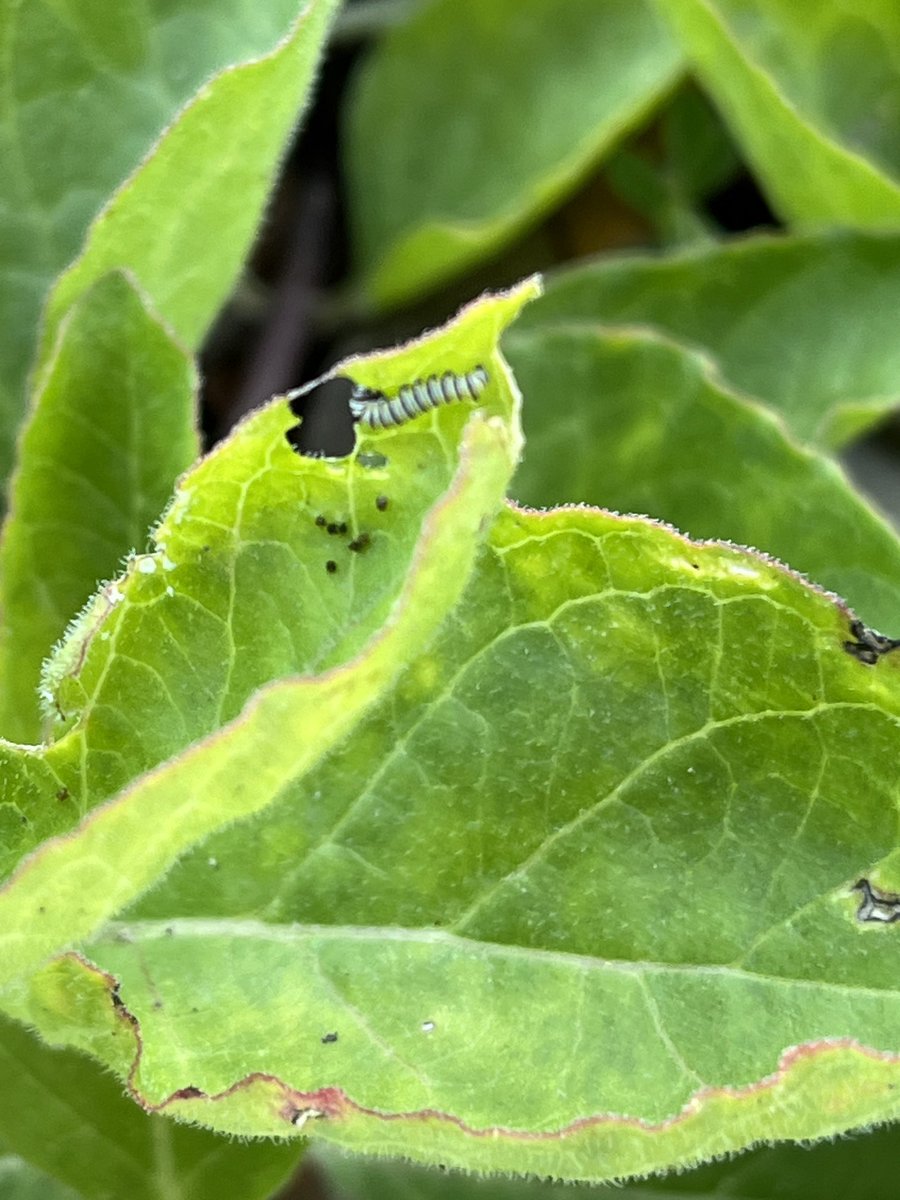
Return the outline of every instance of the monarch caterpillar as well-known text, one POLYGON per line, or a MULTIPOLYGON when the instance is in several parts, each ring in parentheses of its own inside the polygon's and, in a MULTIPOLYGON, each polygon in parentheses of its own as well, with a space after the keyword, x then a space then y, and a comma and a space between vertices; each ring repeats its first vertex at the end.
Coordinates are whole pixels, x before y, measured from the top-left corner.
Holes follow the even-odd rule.
POLYGON ((349 402, 353 419, 376 430, 398 425, 442 404, 466 399, 477 400, 490 380, 486 368, 480 364, 463 374, 456 374, 448 371, 441 375, 434 375, 403 385, 392 398, 381 392, 358 386, 354 391, 349 402))

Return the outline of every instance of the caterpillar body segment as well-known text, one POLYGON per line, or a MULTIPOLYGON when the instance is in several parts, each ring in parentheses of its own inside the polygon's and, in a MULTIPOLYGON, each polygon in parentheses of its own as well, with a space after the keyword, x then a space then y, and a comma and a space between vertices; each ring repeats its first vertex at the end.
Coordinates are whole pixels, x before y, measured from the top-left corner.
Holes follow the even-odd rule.
POLYGON ((443 404, 463 400, 476 401, 487 386, 489 375, 485 367, 480 364, 460 375, 449 371, 439 375, 435 374, 402 386, 395 396, 389 397, 385 393, 362 387, 356 388, 349 401, 352 417, 359 423, 374 429, 382 429, 397 426, 443 404))

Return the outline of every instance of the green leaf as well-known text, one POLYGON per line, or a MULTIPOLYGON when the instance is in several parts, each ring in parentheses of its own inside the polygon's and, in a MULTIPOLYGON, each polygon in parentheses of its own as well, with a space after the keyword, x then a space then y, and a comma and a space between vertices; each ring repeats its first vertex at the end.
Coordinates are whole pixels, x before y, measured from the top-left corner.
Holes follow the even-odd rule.
MULTIPOLYGON (((0 275, 0 480, 5 480, 11 466, 15 433, 23 410, 25 376, 34 352, 40 312, 52 280, 74 258, 90 221, 113 190, 150 150, 154 140, 201 84, 231 64, 269 52, 297 14, 297 0, 248 5, 241 0, 148 0, 117 0, 116 4, 0 0, 0 45, 7 68, 0 103, 0 207, 4 214, 4 239, 0 275)), ((153 213, 152 230, 168 227, 172 203, 153 213)), ((183 182, 176 203, 185 201, 183 182)))
POLYGON ((900 302, 900 238, 857 235, 749 238, 664 258, 636 256, 597 260, 559 273, 548 282, 546 295, 525 314, 519 328, 571 322, 648 324, 711 354, 729 386, 751 393, 779 411, 797 438, 833 446, 842 444, 882 418, 900 399, 900 351, 893 316, 900 302))
POLYGON ((347 140, 350 211, 364 290, 382 306, 408 299, 489 256, 542 215, 579 182, 626 131, 636 125, 676 79, 682 62, 660 19, 646 0, 569 0, 562 8, 552 0, 439 0, 417 11, 406 25, 388 33, 364 67, 349 109, 347 140))
POLYGON ((205 85, 175 120, 138 169, 115 194, 91 226, 81 255, 54 287, 47 305, 42 351, 44 361, 63 315, 89 285, 112 269, 127 268, 177 335, 194 348, 234 282, 254 234, 271 184, 271 176, 310 87, 336 0, 308 0, 289 34, 270 52, 251 62, 227 69, 205 85), (166 236, 148 236, 148 229, 164 228, 166 236))
POLYGON ((5 1148, 33 1164, 31 1170, 13 1169, 12 1159, 0 1157, 0 1196, 25 1200, 75 1200, 75 1194, 93 1200, 167 1200, 178 1195, 196 1200, 217 1200, 224 1196, 240 1196, 242 1200, 265 1200, 291 1171, 297 1159, 296 1145, 265 1143, 242 1145, 197 1128, 190 1128, 144 1112, 122 1093, 121 1086, 92 1061, 71 1051, 48 1048, 10 1020, 0 1017, 0 1132, 5 1148), (8 1190, 3 1163, 19 1190, 8 1190), (37 1167, 51 1176, 35 1179, 37 1167), (25 1190, 29 1176, 34 1180, 33 1191, 25 1190))
POLYGON ((728 183, 740 168, 740 162, 728 132, 720 117, 700 90, 692 82, 678 91, 660 117, 660 131, 670 185, 684 203, 697 204, 728 183))
POLYGON ((708 360, 655 334, 550 325, 506 338, 505 349, 528 402, 525 408, 528 452, 511 489, 518 499, 533 506, 582 501, 626 512, 647 513, 699 538, 723 538, 768 552, 847 599, 869 624, 900 635, 900 543, 894 531, 857 495, 836 463, 792 441, 779 421, 749 397, 728 390, 716 379, 708 360))
POLYGON ((606 177, 620 196, 650 222, 663 246, 711 241, 716 231, 715 222, 703 212, 702 205, 709 195, 733 176, 739 164, 725 127, 702 95, 691 85, 678 90, 659 118, 660 146, 649 145, 646 136, 613 155, 606 170, 606 177))
MULTIPOLYGON (((706 1200, 772 1200, 777 1197, 793 1200, 820 1200, 827 1196, 840 1196, 842 1200, 865 1200, 892 1195, 896 1185, 896 1166, 900 1149, 900 1125, 841 1141, 808 1146, 765 1147, 735 1158, 660 1178, 650 1178, 624 1185, 601 1185, 585 1193, 590 1200, 669 1200, 682 1196, 706 1200)), ((570 1185, 518 1180, 487 1179, 338 1153, 317 1147, 313 1157, 333 1200, 573 1200, 570 1185)))
MULTIPOLYGON (((384 1161, 359 1155, 348 1155, 334 1151, 324 1143, 315 1144, 310 1159, 324 1179, 331 1200, 571 1200, 572 1189, 570 1184, 505 1179, 494 1176, 487 1178, 426 1168, 407 1163, 384 1161)), ((603 1196, 607 1189, 602 1186, 584 1193, 591 1200, 596 1195, 603 1196)), ((628 1189, 616 1189, 616 1195, 625 1200, 630 1200, 628 1189)))
POLYGON ((766 557, 719 543, 698 544, 650 520, 573 507, 544 513, 498 506, 520 450, 516 393, 495 342, 535 287, 529 285, 476 303, 446 328, 396 352, 349 361, 336 372, 389 395, 408 380, 485 365, 490 381, 477 406, 450 403, 390 430, 365 430, 349 460, 299 459, 283 437, 291 418, 283 402, 258 412, 182 481, 150 549, 92 601, 44 677, 59 739, 40 751, 0 745, 3 833, 13 871, 0 893, 0 1006, 53 1042, 91 1052, 149 1109, 239 1135, 313 1136, 348 1149, 466 1167, 597 1181, 689 1164, 764 1140, 816 1138, 900 1115, 896 922, 875 921, 854 886, 864 878, 888 916, 900 887, 895 778, 900 739, 900 662, 890 653, 869 664, 853 647, 865 635, 841 604, 766 557))
POLYGON ((44 688, 57 716, 59 740, 37 751, 1 745, 3 874, 32 851, 0 891, 0 984, 28 970, 56 949, 90 935, 102 922, 149 887, 193 842, 264 807, 350 731, 404 663, 428 641, 464 586, 485 529, 501 501, 520 451, 517 402, 495 348, 500 331, 537 289, 530 281, 510 293, 476 301, 446 328, 399 351, 351 361, 345 369, 366 386, 414 376, 435 360, 462 368, 488 363, 492 380, 475 415, 468 404, 452 405, 393 435, 390 462, 377 467, 364 457, 386 440, 378 431, 363 438, 360 453, 343 460, 302 459, 291 450, 284 434, 295 419, 283 400, 257 412, 182 481, 147 554, 133 557, 124 575, 93 598, 48 667, 44 688))
POLYGON ((864 229, 897 228, 900 223, 900 152, 895 134, 900 115, 900 19, 894 0, 872 0, 863 7, 851 0, 819 0, 814 4, 797 4, 795 0, 761 0, 750 6, 743 0, 655 0, 692 60, 700 79, 725 115, 776 210, 787 220, 809 225, 840 225, 864 229))
MULTIPOLYGON (((124 1073, 144 1104, 224 1130, 274 1135, 296 1128, 347 1148, 451 1165, 599 1181, 722 1154, 759 1140, 812 1138, 900 1115, 896 938, 899 926, 861 920, 853 884, 864 875, 887 894, 900 884, 894 771, 900 740, 900 666, 889 657, 873 668, 846 651, 847 612, 777 564, 721 544, 698 545, 655 523, 583 509, 538 513, 507 508, 497 518, 468 590, 432 644, 330 758, 257 819, 209 840, 131 913, 83 949, 90 960, 67 956, 6 994, 4 1002, 53 1037, 84 1046, 124 1073)), ((382 436, 385 454, 404 445, 402 430, 382 436)))
POLYGON ((37 693, 42 661, 101 580, 114 576, 125 553, 145 546, 149 528, 166 503, 177 477, 198 457, 198 439, 193 426, 196 381, 192 361, 147 309, 129 282, 116 273, 100 281, 82 297, 69 316, 21 442, 0 558, 0 598, 5 619, 0 654, 0 727, 11 741, 39 740, 37 693))
POLYGON ((667 173, 658 169, 642 154, 630 149, 624 149, 615 154, 606 169, 606 177, 617 195, 628 205, 648 221, 663 245, 689 244, 707 241, 713 237, 713 225, 689 202, 680 196, 667 173))
POLYGON ((0 1153, 0 1194, 6 1200, 79 1200, 78 1195, 69 1188, 46 1175, 18 1156, 0 1153))

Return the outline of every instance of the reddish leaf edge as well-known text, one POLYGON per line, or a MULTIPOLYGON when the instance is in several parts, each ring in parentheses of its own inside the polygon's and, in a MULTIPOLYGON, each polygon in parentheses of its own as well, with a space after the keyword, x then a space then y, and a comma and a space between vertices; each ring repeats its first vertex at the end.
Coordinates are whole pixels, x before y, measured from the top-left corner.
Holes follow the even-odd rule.
MULTIPOLYGON (((141 1092, 138 1080, 144 1048, 139 1018, 121 1001, 116 977, 77 952, 71 950, 50 960, 54 965, 75 967, 107 993, 114 1035, 129 1034, 132 1049, 116 1046, 117 1070, 130 1096, 142 1109, 232 1135, 281 1139, 314 1136, 347 1150, 483 1172, 553 1177, 586 1182, 631 1178, 694 1165, 761 1143, 815 1140, 900 1119, 900 1052, 880 1050, 851 1038, 820 1038, 784 1048, 771 1072, 747 1084, 705 1086, 691 1095, 678 1111, 656 1122, 620 1113, 590 1113, 554 1130, 511 1129, 500 1126, 472 1127, 453 1113, 431 1108, 392 1112, 360 1104, 341 1087, 325 1086, 306 1091, 273 1074, 253 1072, 220 1091, 209 1094, 189 1082, 155 1102, 141 1092)), ((835 605, 836 624, 853 618, 853 611, 842 599, 766 553, 720 540, 693 540, 663 521, 584 505, 567 505, 544 511, 506 502, 507 513, 549 522, 574 511, 649 526, 666 532, 691 555, 708 553, 748 557, 803 587, 812 602, 825 600, 835 605)), ((82 1038, 82 1048, 99 1046, 105 1035, 82 1038)), ((90 1010, 95 1036, 98 1011, 90 1010)))
POLYGON ((549 1176, 584 1182, 636 1177, 707 1161, 764 1142, 811 1141, 900 1119, 900 1052, 880 1050, 849 1037, 821 1038, 784 1048, 772 1072, 747 1084, 706 1086, 693 1093, 679 1110, 657 1122, 621 1113, 590 1113, 554 1130, 528 1130, 497 1126, 473 1127, 452 1112, 431 1108, 392 1112, 359 1103, 340 1086, 301 1089, 276 1074, 251 1072, 217 1093, 207 1093, 189 1082, 155 1102, 143 1093, 138 1082, 144 1050, 141 1022, 120 997, 118 978, 75 950, 52 960, 55 966, 80 972, 96 1003, 98 989, 106 995, 112 1020, 108 1031, 116 1042, 124 1031, 133 1048, 117 1047, 121 1063, 131 1060, 123 1080, 127 1094, 144 1110, 239 1137, 293 1138, 315 1136, 346 1150, 492 1173, 549 1176), (410 1128, 407 1136, 388 1131, 399 1126, 410 1128))

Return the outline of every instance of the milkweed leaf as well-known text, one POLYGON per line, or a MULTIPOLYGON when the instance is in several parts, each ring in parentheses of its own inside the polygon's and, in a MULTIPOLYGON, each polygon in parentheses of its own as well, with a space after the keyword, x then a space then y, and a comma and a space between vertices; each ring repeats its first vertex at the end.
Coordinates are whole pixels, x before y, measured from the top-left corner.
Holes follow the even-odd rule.
POLYGON ((409 299, 484 259, 536 220, 571 190, 629 129, 633 128, 673 84, 682 69, 680 52, 647 0, 569 0, 563 8, 551 0, 441 0, 418 9, 407 23, 390 32, 362 68, 349 109, 346 153, 350 192, 350 216, 357 246, 361 288, 374 303, 385 306, 409 299))

